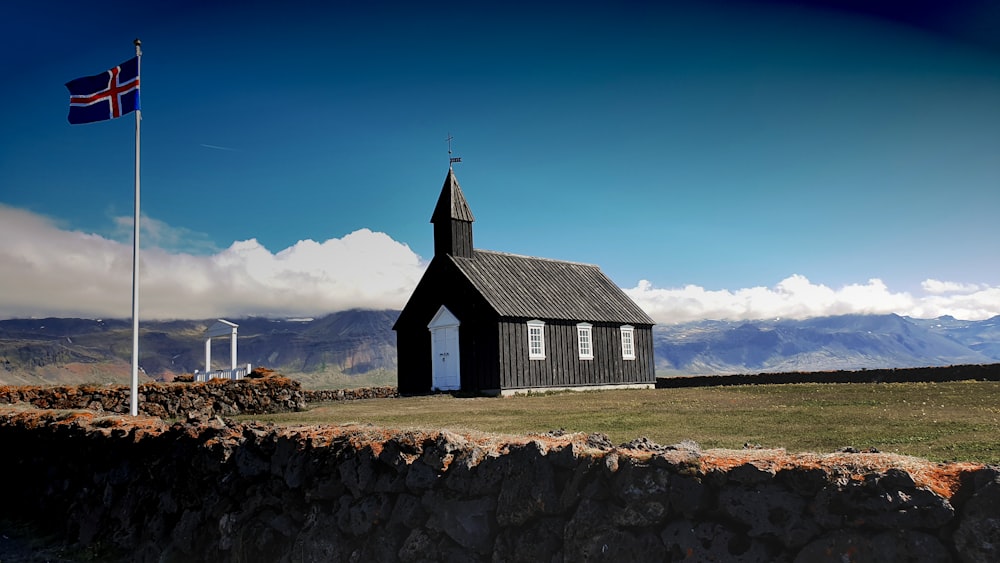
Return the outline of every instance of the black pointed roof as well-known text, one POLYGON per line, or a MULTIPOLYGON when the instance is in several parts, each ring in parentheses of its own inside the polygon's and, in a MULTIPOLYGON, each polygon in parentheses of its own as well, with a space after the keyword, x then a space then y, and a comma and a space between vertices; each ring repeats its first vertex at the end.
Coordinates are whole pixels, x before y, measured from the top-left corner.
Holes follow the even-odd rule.
POLYGON ((433 223, 454 220, 473 222, 474 218, 470 208, 452 169, 450 167, 430 222, 433 223))
POLYGON ((472 258, 448 257, 500 316, 562 320, 602 322, 642 325, 654 325, 654 321, 595 265, 481 250, 475 250, 472 258))

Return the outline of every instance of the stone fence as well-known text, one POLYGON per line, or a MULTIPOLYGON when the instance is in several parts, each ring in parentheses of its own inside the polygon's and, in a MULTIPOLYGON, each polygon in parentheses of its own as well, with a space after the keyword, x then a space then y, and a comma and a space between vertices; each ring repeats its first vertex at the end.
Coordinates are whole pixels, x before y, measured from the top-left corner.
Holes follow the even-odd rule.
POLYGON ((770 384, 821 383, 891 383, 914 382, 941 382, 971 380, 986 381, 1000 381, 1000 364, 964 365, 909 368, 882 368, 851 371, 845 370, 818 372, 793 372, 746 374, 657 377, 655 388, 670 388, 770 384))
POLYGON ((615 446, 602 435, 549 433, 524 437, 386 430, 368 426, 277 427, 212 419, 169 424, 158 418, 102 416, 92 411, 70 413, 6 407, 0 410, 0 442, 11 453, 0 466, 0 477, 8 486, 0 507, 0 517, 32 522, 103 561, 782 561, 794 562, 939 561, 1000 561, 1000 469, 970 463, 934 464, 913 458, 872 453, 790 454, 780 450, 702 451, 693 442, 664 447, 641 439, 615 446))
POLYGON ((399 397, 397 388, 393 386, 384 386, 382 387, 375 387, 346 389, 324 390, 304 390, 305 399, 307 403, 383 398, 394 398, 399 397))
MULTIPOLYGON (((138 406, 140 414, 175 419, 189 416, 206 418, 214 415, 259 414, 305 410, 305 396, 299 383, 281 376, 268 376, 234 381, 221 379, 192 383, 149 383, 138 386, 138 406)), ((127 386, 80 385, 76 386, 0 386, 0 404, 27 403, 41 409, 87 409, 100 412, 129 414, 131 389, 127 386)))

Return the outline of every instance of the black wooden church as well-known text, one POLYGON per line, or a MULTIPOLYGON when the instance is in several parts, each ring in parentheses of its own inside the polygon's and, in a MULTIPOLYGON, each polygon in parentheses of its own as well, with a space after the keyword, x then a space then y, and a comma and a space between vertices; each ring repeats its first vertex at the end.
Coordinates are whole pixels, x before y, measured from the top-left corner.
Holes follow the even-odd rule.
POLYGON ((584 264, 474 249, 472 227, 473 215, 451 167, 431 218, 434 232, 434 257, 393 327, 397 334, 399 392, 406 394, 422 393, 434 390, 456 390, 497 394, 507 394, 536 389, 624 386, 652 386, 655 382, 651 318, 594 265, 584 264))

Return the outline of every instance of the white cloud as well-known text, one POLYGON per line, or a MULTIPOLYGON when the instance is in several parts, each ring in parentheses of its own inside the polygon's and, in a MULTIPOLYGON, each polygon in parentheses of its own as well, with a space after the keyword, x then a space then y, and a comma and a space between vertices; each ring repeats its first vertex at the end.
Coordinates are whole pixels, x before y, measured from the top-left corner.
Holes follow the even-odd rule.
POLYGON ((913 308, 910 316, 925 318, 934 318, 945 315, 950 315, 958 319, 967 320, 978 320, 990 318, 1000 314, 1000 287, 978 286, 983 288, 968 294, 964 292, 949 295, 943 294, 930 295, 923 298, 913 308))
POLYGON ((933 294, 962 293, 968 294, 977 292, 983 289, 988 289, 988 287, 978 284, 953 282, 949 281, 943 281, 932 279, 927 279, 921 283, 922 288, 925 292, 933 294))
POLYGON ((707 319, 726 320, 745 320, 775 318, 807 318, 817 316, 851 314, 882 314, 895 313, 908 316, 927 318, 949 315, 966 320, 981 320, 1000 314, 1000 287, 975 286, 926 280, 923 286, 928 295, 914 296, 906 292, 892 292, 881 279, 872 279, 864 284, 850 284, 837 289, 814 283, 800 275, 792 275, 772 287, 757 287, 734 290, 707 290, 699 286, 691 285, 680 288, 656 288, 646 280, 641 280, 636 287, 624 291, 658 323, 676 323, 707 319), (972 287, 980 289, 969 292, 972 287))
MULTIPOLYGON (((206 234, 181 227, 175 227, 157 219, 142 215, 140 219, 140 243, 143 248, 150 247, 155 247, 171 251, 199 254, 213 253, 219 250, 206 234)), ((114 226, 113 236, 114 240, 131 245, 132 238, 134 233, 134 216, 117 216, 113 218, 114 226)))
MULTIPOLYGON (((180 232, 152 219, 142 221, 158 228, 140 252, 140 319, 235 317, 250 315, 281 316, 312 316, 352 308, 401 308, 427 266, 408 246, 391 239, 388 235, 364 229, 325 242, 303 241, 274 254, 254 240, 234 242, 229 248, 205 256, 153 247, 157 239, 176 246, 180 232)), ((131 242, 119 242, 96 235, 60 229, 51 219, 0 204, 0 318, 54 316, 108 317, 127 318, 131 316, 131 242)))
MULTIPOLYGON (((203 247, 204 235, 175 228, 153 219, 143 218, 144 227, 140 274, 140 317, 148 319, 238 317, 249 315, 311 317, 351 308, 402 308, 427 265, 407 246, 382 233, 364 229, 324 242, 305 240, 274 254, 255 240, 237 241, 224 250, 196 253, 177 249, 203 247)), ((131 316, 131 218, 116 220, 121 227, 128 227, 128 240, 115 240, 92 234, 65 230, 46 217, 0 204, 0 318, 53 316, 127 318, 131 316)), ((626 292, 659 323, 673 323, 706 319, 742 320, 781 317, 794 318, 855 313, 894 313, 925 318, 949 314, 959 319, 980 320, 1000 314, 1000 287, 928 279, 922 283, 923 295, 892 291, 879 278, 835 288, 813 282, 801 275, 792 275, 771 287, 711 290, 693 284, 680 288, 657 288, 645 279, 626 292)))

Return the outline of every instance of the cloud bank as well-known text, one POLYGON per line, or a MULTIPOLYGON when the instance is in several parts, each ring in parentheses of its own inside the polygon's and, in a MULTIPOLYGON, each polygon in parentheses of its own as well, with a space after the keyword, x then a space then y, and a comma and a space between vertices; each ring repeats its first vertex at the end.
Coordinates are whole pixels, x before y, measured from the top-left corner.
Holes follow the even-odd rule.
MULTIPOLYGON (((237 241, 224 250, 212 249, 202 234, 174 228, 154 219, 144 219, 140 271, 140 319, 197 319, 254 315, 276 317, 318 316, 352 308, 401 309, 426 268, 426 262, 408 247, 385 234, 364 229, 322 242, 304 240, 274 254, 255 240, 237 241)), ((65 229, 46 217, 0 204, 0 318, 46 317, 127 318, 131 317, 131 219, 116 219, 118 240, 65 229)), ((744 320, 781 317, 794 318, 855 313, 877 314, 892 313, 927 318, 948 314, 960 319, 979 320, 1000 314, 1000 287, 930 279, 922 283, 922 296, 892 291, 878 278, 836 289, 814 283, 802 275, 792 275, 772 287, 757 287, 733 290, 711 290, 692 285, 679 288, 657 288, 645 279, 625 292, 660 324, 709 319, 744 320)))
MULTIPOLYGON (((427 265, 410 248, 384 234, 364 229, 320 243, 308 239, 274 254, 255 240, 237 241, 224 250, 202 255, 152 246, 164 242, 176 247, 175 233, 161 222, 143 218, 142 247, 140 259, 140 319, 198 319, 218 317, 269 316, 314 316, 352 308, 402 308, 427 265)), ((131 318, 132 243, 107 239, 97 235, 60 229, 51 219, 0 204, 0 318, 59 316, 97 318, 131 318)))
POLYGON ((792 275, 772 287, 757 287, 734 290, 709 290, 693 285, 670 289, 656 288, 646 280, 641 280, 636 287, 624 291, 657 322, 670 324, 708 319, 721 320, 746 320, 780 318, 800 319, 819 316, 851 314, 897 314, 921 318, 933 318, 946 315, 965 320, 980 320, 1000 315, 1000 287, 942 281, 930 279, 924 281, 921 286, 927 295, 915 296, 905 292, 892 292, 881 279, 871 279, 865 284, 852 284, 836 289, 814 283, 800 275, 792 275))

